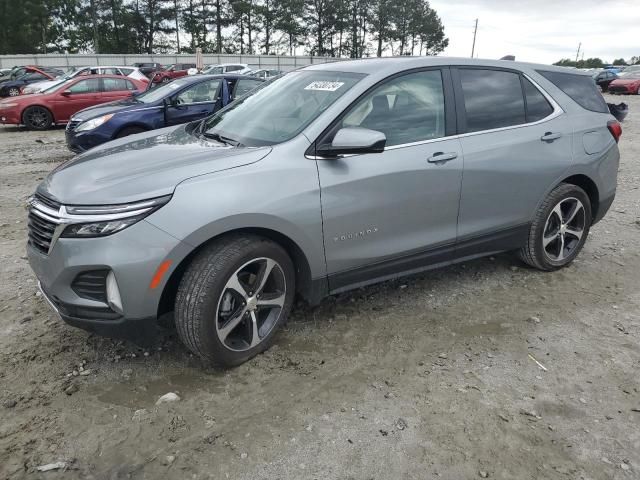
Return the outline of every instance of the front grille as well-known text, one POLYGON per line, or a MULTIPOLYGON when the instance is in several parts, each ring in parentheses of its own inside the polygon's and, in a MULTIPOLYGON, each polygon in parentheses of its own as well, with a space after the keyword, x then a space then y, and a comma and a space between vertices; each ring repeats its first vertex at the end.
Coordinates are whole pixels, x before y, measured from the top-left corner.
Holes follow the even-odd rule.
POLYGON ((49 198, 36 194, 31 202, 28 217, 28 243, 42 253, 48 254, 55 235, 55 231, 60 223, 59 214, 60 204, 49 198))
POLYGON ((106 283, 106 279, 109 272, 108 270, 94 270, 78 274, 71 284, 71 287, 78 296, 86 299, 98 301, 107 304, 106 283))
POLYGON ((67 124, 66 129, 70 131, 72 131, 76 129, 82 122, 82 120, 78 119, 74 119, 72 118, 67 124))

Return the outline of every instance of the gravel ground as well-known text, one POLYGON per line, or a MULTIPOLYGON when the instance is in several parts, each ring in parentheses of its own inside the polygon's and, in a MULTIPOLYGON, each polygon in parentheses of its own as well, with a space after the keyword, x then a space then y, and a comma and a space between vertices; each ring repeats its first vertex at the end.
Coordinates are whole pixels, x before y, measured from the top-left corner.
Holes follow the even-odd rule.
POLYGON ((632 113, 624 124, 618 195, 609 215, 593 229, 582 254, 572 266, 556 273, 540 273, 525 267, 511 254, 484 259, 329 298, 316 308, 297 306, 291 322, 270 351, 231 371, 206 370, 169 332, 153 350, 91 335, 63 324, 40 297, 24 254, 26 233, 24 201, 50 169, 72 156, 65 148, 62 129, 38 133, 0 126, 0 418, 0 478, 304 479, 625 479, 640 478, 640 208, 640 97, 627 97, 632 113), (156 405, 159 397, 171 391, 181 399, 156 405), (41 474, 36 467, 59 462, 58 468, 41 474))

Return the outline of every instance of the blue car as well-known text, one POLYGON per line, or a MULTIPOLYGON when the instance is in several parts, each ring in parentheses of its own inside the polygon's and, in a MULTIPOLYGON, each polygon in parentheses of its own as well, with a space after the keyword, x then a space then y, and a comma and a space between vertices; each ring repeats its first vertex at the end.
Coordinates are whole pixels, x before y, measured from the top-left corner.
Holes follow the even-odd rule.
POLYGON ((68 148, 74 152, 79 153, 114 139, 146 131, 189 122, 209 116, 232 101, 257 87, 264 80, 240 75, 226 74, 224 75, 201 75, 182 77, 162 86, 124 100, 96 106, 82 110, 72 116, 66 127, 66 140, 68 148))

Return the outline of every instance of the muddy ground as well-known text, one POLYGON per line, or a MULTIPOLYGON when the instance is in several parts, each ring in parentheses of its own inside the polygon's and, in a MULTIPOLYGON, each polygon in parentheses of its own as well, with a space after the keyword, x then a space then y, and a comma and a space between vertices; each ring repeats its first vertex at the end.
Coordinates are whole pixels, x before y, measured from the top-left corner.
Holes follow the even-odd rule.
POLYGON ((326 299, 319 308, 297 307, 289 324, 270 351, 231 371, 207 370, 169 333, 155 349, 144 350, 131 344, 95 337, 61 323, 39 294, 25 257, 25 199, 51 168, 72 156, 65 148, 62 129, 41 133, 0 126, 0 478, 195 479, 470 479, 483 477, 505 479, 631 479, 640 477, 640 97, 628 97, 632 113, 624 125, 618 196, 608 216, 594 228, 583 252, 571 267, 551 274, 530 270, 510 254, 484 259, 326 299), (156 407, 156 399, 168 392, 176 392, 182 400, 156 407), (38 473, 37 466, 63 461, 67 468, 38 473))

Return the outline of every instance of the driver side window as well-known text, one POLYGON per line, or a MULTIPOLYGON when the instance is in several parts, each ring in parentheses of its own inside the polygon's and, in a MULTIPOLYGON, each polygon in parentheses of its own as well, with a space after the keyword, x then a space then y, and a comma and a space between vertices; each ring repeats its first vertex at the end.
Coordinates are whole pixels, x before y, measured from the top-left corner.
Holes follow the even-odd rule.
POLYGON ((99 79, 89 79, 83 80, 78 82, 72 86, 68 89, 71 93, 75 94, 90 93, 96 93, 100 92, 99 79))
POLYGON ((199 83, 188 88, 176 96, 176 105, 185 105, 197 103, 214 102, 217 100, 217 94, 220 83, 220 79, 217 79, 199 83))
POLYGON ((445 109, 442 76, 439 69, 408 74, 391 79, 363 96, 342 120, 342 127, 360 127, 383 132, 387 139, 386 145, 391 146, 445 137, 445 109))

